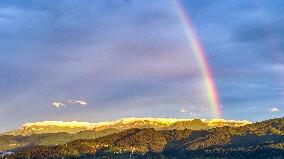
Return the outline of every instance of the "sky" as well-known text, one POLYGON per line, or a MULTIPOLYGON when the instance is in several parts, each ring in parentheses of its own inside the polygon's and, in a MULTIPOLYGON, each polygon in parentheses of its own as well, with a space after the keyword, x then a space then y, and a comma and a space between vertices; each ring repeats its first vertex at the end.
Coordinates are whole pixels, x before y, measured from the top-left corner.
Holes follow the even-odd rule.
MULTIPOLYGON (((86 0, 76 1, 62 0, 54 1, 32 0, 28 1, 22 0, 0 0, 0 132, 18 128, 22 123, 49 120, 78 121, 87 121, 92 122, 118 119, 124 117, 160 117, 183 118, 214 118, 208 102, 203 76, 185 33, 183 23, 172 0, 157 0, 153 1, 135 0, 86 0)), ((220 101, 224 119, 242 119, 255 121, 284 116, 284 42, 284 0, 257 0, 253 1, 241 0, 220 0, 216 2, 209 0, 181 0, 180 2, 191 21, 197 36, 206 54, 213 78, 215 82, 220 101)))

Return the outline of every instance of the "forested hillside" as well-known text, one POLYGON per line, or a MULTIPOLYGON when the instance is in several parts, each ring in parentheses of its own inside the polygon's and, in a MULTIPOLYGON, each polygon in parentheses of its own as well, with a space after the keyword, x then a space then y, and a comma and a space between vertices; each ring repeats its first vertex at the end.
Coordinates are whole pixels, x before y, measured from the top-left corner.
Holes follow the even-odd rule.
POLYGON ((248 125, 240 127, 227 127, 215 128, 207 130, 156 130, 151 128, 143 129, 132 129, 122 132, 113 134, 95 139, 88 139, 72 141, 72 142, 58 146, 44 146, 28 148, 9 156, 8 158, 55 158, 65 157, 88 158, 111 158, 114 156, 124 158, 145 158, 149 157, 156 158, 186 158, 190 157, 195 158, 223 158, 227 157, 234 158, 284 158, 284 118, 278 118, 248 125))

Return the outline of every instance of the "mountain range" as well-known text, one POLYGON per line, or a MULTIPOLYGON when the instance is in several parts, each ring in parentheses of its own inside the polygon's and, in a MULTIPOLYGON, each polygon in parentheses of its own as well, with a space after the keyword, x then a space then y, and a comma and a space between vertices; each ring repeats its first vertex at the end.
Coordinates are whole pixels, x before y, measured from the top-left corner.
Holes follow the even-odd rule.
MULTIPOLYGON (((206 158, 211 159, 216 158, 272 158, 279 159, 284 158, 284 118, 278 118, 250 124, 246 121, 242 126, 235 123, 222 121, 223 125, 219 127, 215 125, 211 125, 209 121, 199 120, 199 119, 184 121, 176 121, 162 128, 159 126, 155 128, 148 126, 149 120, 143 123, 144 127, 137 128, 133 126, 138 120, 131 120, 131 122, 124 122, 125 125, 132 123, 129 129, 118 129, 107 127, 107 129, 91 130, 85 130, 78 133, 86 131, 90 134, 96 134, 93 132, 101 132, 102 136, 85 139, 72 139, 72 141, 55 145, 40 145, 32 144, 11 150, 16 153, 4 156, 9 159, 18 158, 97 158, 206 158), (103 134, 109 131, 111 128, 114 132, 107 134, 103 134), (194 129, 188 129, 189 126, 194 126, 194 129), (224 127, 224 122, 226 123, 224 127)), ((55 136, 62 139, 59 134, 77 135, 79 133, 69 134, 65 132, 52 133, 55 136)), ((21 136, 22 138, 33 136, 51 135, 49 134, 35 134, 28 136, 21 136)), ((142 121, 138 119, 139 123, 142 121)))
POLYGON ((189 129, 194 130, 207 129, 216 127, 229 126, 241 126, 252 123, 245 120, 235 120, 213 119, 209 120, 203 119, 184 119, 162 118, 123 118, 115 121, 94 123, 84 122, 78 122, 74 121, 70 122, 56 121, 47 121, 23 124, 19 129, 2 134, 2 135, 25 136, 29 136, 35 134, 41 134, 52 133, 65 132, 71 134, 75 134, 82 131, 89 130, 97 130, 97 131, 109 129, 125 130, 133 128, 153 128, 157 130, 168 129, 189 129))
POLYGON ((30 123, 23 124, 19 129, 7 132, 0 135, 0 150, 4 151, 5 150, 17 149, 23 147, 41 145, 48 146, 64 144, 74 140, 83 139, 92 139, 116 133, 135 128, 152 128, 156 130, 182 130, 186 129, 195 130, 204 130, 213 128, 218 127, 228 126, 237 127, 249 124, 252 122, 246 121, 227 120, 221 119, 213 119, 209 120, 203 119, 183 119, 161 118, 124 118, 115 121, 107 122, 92 123, 84 122, 75 122, 49 121, 30 123))

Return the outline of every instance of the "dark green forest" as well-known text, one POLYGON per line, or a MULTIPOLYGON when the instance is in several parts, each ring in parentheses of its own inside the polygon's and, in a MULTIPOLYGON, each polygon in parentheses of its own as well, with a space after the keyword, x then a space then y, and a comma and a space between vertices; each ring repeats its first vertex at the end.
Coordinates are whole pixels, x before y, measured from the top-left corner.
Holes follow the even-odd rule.
POLYGON ((124 158, 194 158, 198 159, 203 158, 213 159, 224 158, 234 158, 238 159, 247 158, 268 158, 279 159, 284 158, 284 118, 277 118, 240 127, 227 127, 215 128, 207 130, 156 130, 151 128, 143 129, 132 129, 98 138, 94 139, 82 139, 69 142, 69 143, 56 146, 31 146, 17 150, 15 154, 4 156, 9 159, 20 158, 39 158, 43 159, 54 158, 124 158))

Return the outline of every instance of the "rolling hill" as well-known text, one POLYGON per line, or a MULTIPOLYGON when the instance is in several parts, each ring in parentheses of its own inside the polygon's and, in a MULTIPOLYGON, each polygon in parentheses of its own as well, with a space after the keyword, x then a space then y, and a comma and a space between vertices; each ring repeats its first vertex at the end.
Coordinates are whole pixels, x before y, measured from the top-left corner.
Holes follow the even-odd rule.
POLYGON ((117 158, 197 158, 284 158, 284 118, 278 118, 239 127, 231 127, 227 126, 203 130, 190 130, 186 129, 182 130, 158 130, 151 128, 146 128, 140 129, 134 128, 125 131, 94 139, 83 139, 77 140, 58 146, 40 146, 28 148, 20 151, 13 155, 9 155, 8 158, 52 158, 68 157, 83 158, 113 158, 114 156, 117 158))
POLYGON ((194 129, 198 130, 203 129, 207 129, 216 127, 229 126, 241 126, 252 123, 245 120, 235 120, 213 119, 209 120, 203 119, 184 119, 162 118, 123 118, 115 121, 105 122, 92 123, 86 122, 78 122, 74 121, 70 122, 56 121, 47 121, 23 124, 19 129, 2 134, 2 135, 23 136, 29 136, 35 134, 41 134, 52 133, 65 132, 71 134, 75 134, 82 131, 89 130, 98 130, 96 131, 110 129, 125 130, 133 128, 153 128, 157 130, 166 129, 194 129))
POLYGON ((116 121, 108 122, 93 123, 83 122, 74 122, 50 121, 31 123, 27 123, 20 127, 19 129, 5 133, 0 136, 0 150, 7 150, 19 148, 27 146, 31 146, 38 145, 47 146, 63 144, 79 139, 93 139, 115 133, 135 128, 152 128, 156 130, 182 130, 186 129, 195 130, 203 130, 218 127, 228 126, 237 127, 245 125, 251 123, 247 121, 240 121, 217 119, 208 120, 202 119, 182 119, 160 118, 124 118, 116 121))

